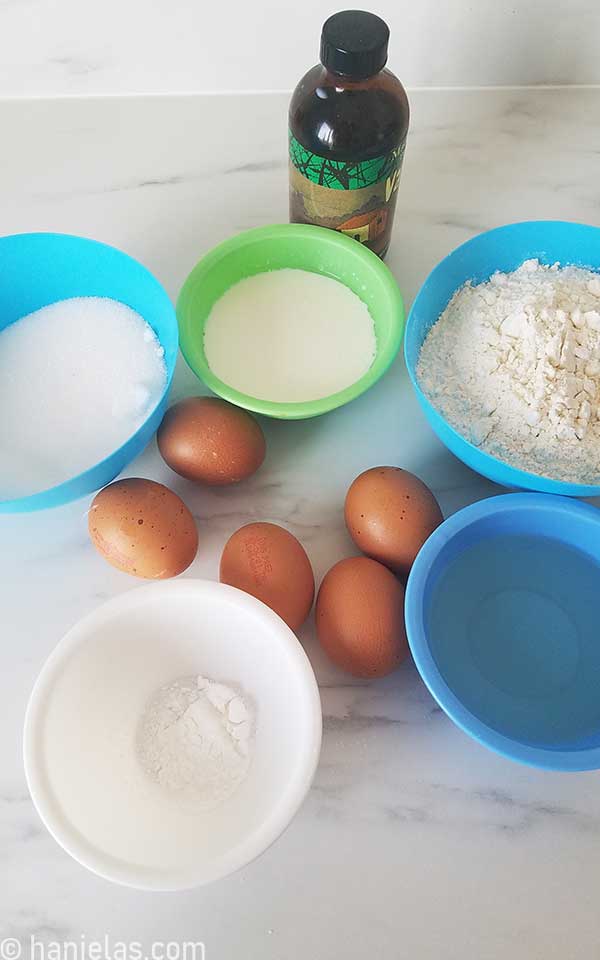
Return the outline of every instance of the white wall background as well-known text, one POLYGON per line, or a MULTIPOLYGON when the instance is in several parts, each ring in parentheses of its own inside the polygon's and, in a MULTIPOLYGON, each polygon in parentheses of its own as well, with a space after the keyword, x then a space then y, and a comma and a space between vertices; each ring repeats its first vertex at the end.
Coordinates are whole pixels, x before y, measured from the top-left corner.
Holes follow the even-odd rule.
MULTIPOLYGON (((344 7, 344 0, 217 0, 0 0, 0 96, 185 92, 291 89, 301 74, 316 60, 321 23, 328 14, 344 7)), ((406 85, 600 84, 600 0, 364 0, 366 8, 382 14, 392 29, 390 64, 406 85)))

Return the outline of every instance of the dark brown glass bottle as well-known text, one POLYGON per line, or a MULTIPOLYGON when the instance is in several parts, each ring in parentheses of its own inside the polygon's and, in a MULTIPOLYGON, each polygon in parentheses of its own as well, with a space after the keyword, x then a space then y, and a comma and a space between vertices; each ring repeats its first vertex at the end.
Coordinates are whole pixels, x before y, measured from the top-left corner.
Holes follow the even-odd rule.
POLYGON ((402 84, 390 71, 383 69, 386 62, 389 30, 383 20, 371 13, 352 10, 335 14, 324 23, 321 40, 321 62, 304 76, 294 91, 289 110, 290 146, 290 220, 330 227, 355 238, 383 257, 389 246, 399 179, 409 122, 408 100, 402 84))

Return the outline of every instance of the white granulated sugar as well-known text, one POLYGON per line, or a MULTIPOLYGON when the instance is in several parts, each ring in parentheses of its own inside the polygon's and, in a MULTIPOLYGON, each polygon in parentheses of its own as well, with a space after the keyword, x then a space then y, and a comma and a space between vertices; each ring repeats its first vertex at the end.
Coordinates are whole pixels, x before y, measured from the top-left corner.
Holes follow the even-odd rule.
POLYGON ((546 266, 529 259, 511 274, 497 273, 480 285, 467 284, 458 290, 424 341, 417 367, 417 376, 424 393, 455 429, 480 448, 516 467, 532 473, 564 481, 595 484, 600 480, 600 275, 575 266, 546 266))
POLYGON ((342 390, 359 380, 370 368, 377 352, 373 320, 365 303, 339 280, 299 269, 284 268, 251 276, 236 283, 214 304, 206 323, 204 341, 205 354, 210 368, 223 382, 253 397, 277 402, 300 402, 320 399, 342 390))
POLYGON ((67 299, 38 310, 0 331, 0 499, 24 496, 50 488, 91 467, 119 448, 140 426, 162 395, 166 380, 164 352, 150 326, 131 308, 110 298, 83 298, 67 299))
POLYGON ((254 714, 250 705, 241 693, 222 683, 199 676, 179 680, 160 688, 150 701, 141 720, 137 740, 139 760, 147 775, 167 791, 190 798, 202 809, 211 809, 231 796, 244 779, 250 766, 254 733, 254 714))

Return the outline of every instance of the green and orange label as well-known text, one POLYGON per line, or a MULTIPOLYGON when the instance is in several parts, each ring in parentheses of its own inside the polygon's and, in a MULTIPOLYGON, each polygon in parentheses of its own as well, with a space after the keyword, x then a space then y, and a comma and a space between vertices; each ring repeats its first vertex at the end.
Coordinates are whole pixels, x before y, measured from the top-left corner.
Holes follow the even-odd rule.
POLYGON ((384 155, 358 162, 334 160, 309 151, 290 133, 289 149, 290 161, 290 217, 292 221, 314 223, 338 230, 364 243, 376 252, 382 254, 388 246, 404 150, 404 144, 384 155))

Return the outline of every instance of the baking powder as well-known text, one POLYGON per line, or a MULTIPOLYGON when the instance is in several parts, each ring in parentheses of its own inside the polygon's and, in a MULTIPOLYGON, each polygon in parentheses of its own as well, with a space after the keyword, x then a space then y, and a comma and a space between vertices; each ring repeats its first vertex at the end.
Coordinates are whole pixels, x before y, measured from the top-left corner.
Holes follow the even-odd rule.
POLYGON ((167 791, 187 795, 202 809, 211 809, 231 796, 246 776, 250 765, 253 742, 254 724, 253 712, 247 700, 237 691, 221 683, 200 676, 181 679, 160 688, 148 703, 138 730, 137 745, 139 759, 147 775, 167 791))

